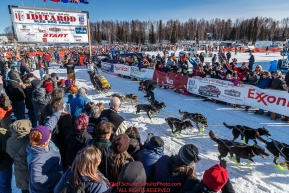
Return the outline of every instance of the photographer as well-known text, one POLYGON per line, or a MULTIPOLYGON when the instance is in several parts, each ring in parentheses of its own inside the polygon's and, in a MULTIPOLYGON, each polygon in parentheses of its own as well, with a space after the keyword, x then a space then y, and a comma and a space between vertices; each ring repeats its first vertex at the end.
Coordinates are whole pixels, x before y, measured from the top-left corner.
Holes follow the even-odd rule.
POLYGON ((148 98, 149 97, 151 98, 148 100, 153 101, 155 100, 153 89, 154 90, 157 86, 157 82, 153 80, 144 80, 146 81, 141 81, 140 84, 139 91, 146 92, 146 95, 144 97, 148 98))

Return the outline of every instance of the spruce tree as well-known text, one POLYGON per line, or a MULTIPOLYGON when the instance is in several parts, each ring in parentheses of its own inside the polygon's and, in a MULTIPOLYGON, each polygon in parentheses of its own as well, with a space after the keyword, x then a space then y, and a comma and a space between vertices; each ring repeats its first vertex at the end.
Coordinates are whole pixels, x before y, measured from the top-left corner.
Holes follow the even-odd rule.
POLYGON ((151 24, 149 36, 149 40, 151 44, 155 44, 156 43, 156 39, 155 35, 154 28, 153 24, 151 24))
POLYGON ((177 31, 176 27, 176 23, 174 21, 173 28, 171 36, 171 43, 173 44, 177 43, 177 38, 176 29, 177 31))

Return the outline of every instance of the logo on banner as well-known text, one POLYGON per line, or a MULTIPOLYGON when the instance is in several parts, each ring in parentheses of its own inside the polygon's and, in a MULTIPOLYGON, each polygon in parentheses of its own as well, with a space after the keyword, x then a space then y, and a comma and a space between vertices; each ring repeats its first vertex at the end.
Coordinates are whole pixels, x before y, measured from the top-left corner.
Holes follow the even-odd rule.
POLYGON ((85 23, 85 15, 79 15, 78 20, 79 20, 79 24, 82 25, 86 24, 85 23))
POLYGON ((74 35, 74 38, 82 38, 82 36, 78 36, 74 35))
POLYGON ((76 42, 81 42, 81 39, 75 39, 76 42))
POLYGON ((58 32, 62 30, 60 28, 52 27, 54 28, 49 28, 49 31, 58 32))
POLYGON ((248 91, 248 95, 247 97, 251 99, 255 99, 257 102, 262 104, 266 106, 271 105, 269 104, 274 104, 280 106, 285 106, 289 107, 289 102, 286 98, 282 97, 271 96, 265 93, 261 92, 260 93, 258 92, 254 89, 250 88, 248 91))
POLYGON ((84 27, 84 28, 79 27, 81 28, 77 27, 75 29, 76 34, 87 34, 87 28, 84 27))
POLYGON ((35 39, 36 38, 36 34, 32 33, 27 33, 25 36, 25 37, 28 41, 31 40, 35 39))
POLYGON ((25 32, 29 32, 31 30, 29 29, 28 29, 26 25, 22 25, 22 28, 20 28, 20 31, 25 32))
POLYGON ((115 64, 114 68, 116 71, 120 71, 129 72, 129 67, 121 66, 116 66, 115 64))
POLYGON ((173 80, 171 79, 167 76, 166 77, 166 83, 173 85, 173 80))
POLYGON ((17 12, 15 13, 15 17, 18 21, 22 21, 26 19, 25 18, 24 11, 19 11, 21 12, 17 12))

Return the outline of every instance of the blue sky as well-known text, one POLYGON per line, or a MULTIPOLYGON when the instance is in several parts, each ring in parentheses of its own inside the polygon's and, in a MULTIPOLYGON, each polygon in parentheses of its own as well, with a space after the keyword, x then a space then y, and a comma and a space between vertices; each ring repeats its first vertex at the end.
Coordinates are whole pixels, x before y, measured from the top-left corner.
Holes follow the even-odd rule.
MULTIPOLYGON (((285 17, 289 17, 289 0, 178 0, 129 0, 89 0, 89 5, 81 4, 77 5, 77 9, 89 11, 90 15, 91 21, 112 20, 130 20, 134 19, 145 20, 157 20, 161 19, 165 21, 172 19, 178 19, 182 21, 186 21, 190 18, 194 18, 198 19, 202 18, 209 19, 218 17, 224 19, 249 18, 258 16, 265 17, 271 17, 275 19, 281 19, 285 17)), ((29 6, 44 7, 44 5, 43 0, 1 0, 0 13, 1 13, 0 32, 2 34, 4 28, 10 25, 8 10, 8 4, 17 5, 21 6, 23 1, 24 6, 29 6)), ((67 8, 67 4, 61 3, 54 3, 47 0, 45 7, 50 8, 56 8, 65 9, 67 8)), ((68 9, 76 9, 76 4, 69 3, 68 5, 68 9)))

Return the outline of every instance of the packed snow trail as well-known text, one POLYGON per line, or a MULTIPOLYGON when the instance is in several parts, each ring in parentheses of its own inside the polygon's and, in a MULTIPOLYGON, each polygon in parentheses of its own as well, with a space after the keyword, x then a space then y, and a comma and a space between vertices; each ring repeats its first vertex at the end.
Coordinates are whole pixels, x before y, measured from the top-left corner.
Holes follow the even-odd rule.
MULTIPOLYGON (((219 162, 217 157, 219 154, 217 148, 217 144, 209 138, 208 131, 213 130, 217 137, 228 139, 233 139, 231 131, 222 125, 223 121, 231 125, 241 124, 249 126, 253 128, 266 127, 270 132, 272 138, 283 142, 288 143, 289 129, 289 125, 279 121, 271 121, 269 117, 255 115, 252 111, 247 112, 243 109, 235 109, 229 106, 222 104, 215 104, 209 101, 203 101, 200 97, 186 96, 174 92, 169 89, 156 88, 154 91, 156 99, 160 102, 165 102, 167 108, 161 110, 159 115, 154 116, 152 124, 147 116, 143 111, 139 116, 135 116, 135 108, 131 106, 129 100, 121 106, 120 113, 125 119, 128 126, 135 126, 139 130, 143 143, 146 139, 148 133, 153 133, 158 136, 162 137, 165 143, 165 155, 177 154, 182 145, 192 143, 196 145, 199 149, 202 160, 196 164, 197 175, 201 179, 204 171, 213 165, 219 162), (200 112, 208 119, 209 127, 205 130, 203 138, 198 135, 197 129, 189 129, 182 131, 178 138, 172 137, 171 130, 163 118, 170 117, 181 117, 178 111, 180 109, 193 113, 200 112)), ((231 179, 236 191, 240 193, 288 192, 288 182, 289 172, 279 170, 273 166, 273 157, 268 157, 264 159, 259 156, 252 158, 255 162, 249 168, 244 165, 249 161, 241 159, 241 165, 239 168, 233 161, 228 161, 229 178, 231 179)), ((95 102, 104 102, 107 109, 110 98, 105 97, 113 93, 126 94, 136 94, 139 99, 139 104, 148 104, 147 98, 142 97, 146 94, 138 91, 139 82, 104 73, 102 73, 110 83, 112 88, 109 93, 97 93, 90 82, 86 69, 76 69, 77 86, 87 88, 88 97, 95 102)), ((258 141, 258 144, 265 148, 265 146, 258 141)), ((281 156, 279 161, 284 161, 281 156)))

